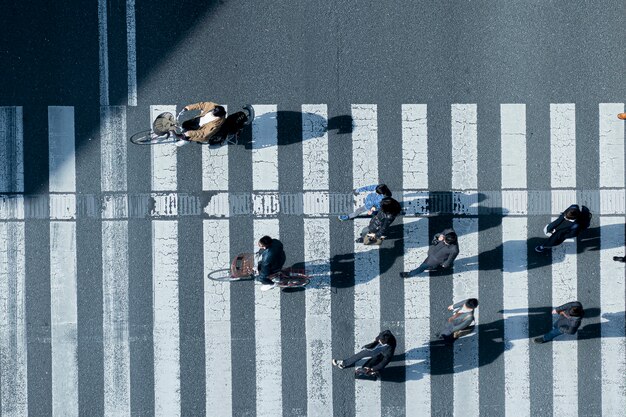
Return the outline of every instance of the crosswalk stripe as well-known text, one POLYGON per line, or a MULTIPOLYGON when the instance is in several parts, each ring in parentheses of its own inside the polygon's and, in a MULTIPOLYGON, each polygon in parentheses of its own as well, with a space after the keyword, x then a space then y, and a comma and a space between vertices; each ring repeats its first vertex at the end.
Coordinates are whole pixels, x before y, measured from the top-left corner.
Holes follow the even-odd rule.
POLYGON ((575 105, 571 103, 564 104, 550 104, 550 149, 551 161, 552 213, 560 213, 577 199, 576 191, 574 189, 576 186, 576 146, 575 105), (567 190, 559 189, 560 188, 572 188, 567 190))
POLYGON ((273 191, 278 190, 278 163, 277 140, 277 105, 255 105, 255 118, 252 124, 252 136, 253 140, 252 153, 252 161, 255 171, 258 171, 258 175, 253 175, 253 190, 273 191))
MULTIPOLYGON (((528 238, 528 221, 524 218, 502 217, 503 266, 503 305, 504 333, 505 411, 505 416, 530 416, 530 394, 528 322, 528 294, 527 253, 526 242, 528 238)), ((501 150, 502 190, 520 188, 525 189, 527 185, 526 160, 526 108, 524 104, 501 104, 501 150)), ((522 198, 527 202, 527 191, 523 190, 522 198)), ((503 211, 507 208, 503 205, 503 211)))
MULTIPOLYGON (((6 416, 22 416, 28 414, 26 318, 25 311, 25 237, 24 222, 10 222, 0 221, 0 405, 0 414, 6 416)), ((24 192, 23 149, 23 116, 21 107, 0 107, 0 192, 24 192)), ((0 213, 0 220, 7 220, 9 212, 0 213)), ((23 198, 18 202, 23 213, 23 198)))
MULTIPOLYGON (((228 191, 228 171, 229 167, 228 162, 228 146, 221 146, 217 147, 209 146, 202 146, 202 187, 203 191, 209 191, 213 192, 220 191, 228 191)), ((229 215, 229 211, 225 210, 219 214, 229 215)), ((224 106, 226 110, 227 112, 227 106, 224 106)))
POLYGON ((427 113, 427 104, 402 104, 402 140, 403 178, 403 187, 406 189, 428 189, 428 149, 427 142, 428 136, 427 113))
MULTIPOLYGON (((331 307, 330 278, 330 246, 328 240, 330 233, 330 221, 326 219, 310 219, 304 218, 304 256, 307 273, 311 276, 311 282, 305 291, 306 318, 305 322, 306 326, 307 390, 307 415, 323 417, 333 415, 332 380, 332 367, 328 358, 332 358, 331 307)), ((302 105, 302 116, 303 190, 327 189, 329 185, 329 173, 328 136, 327 129, 328 121, 326 105, 302 105)), ((319 207, 328 212, 328 200, 310 206, 304 199, 304 212, 308 213, 319 207)))
POLYGON ((478 187, 477 183, 478 175, 477 154, 478 150, 477 145, 477 108, 476 104, 452 104, 451 109, 452 158, 452 190, 476 190, 478 187))
MULTIPOLYGON (((152 250, 153 302, 154 369, 155 411, 156 416, 176 416, 181 414, 180 393, 180 367, 178 273, 178 222, 174 220, 153 220, 152 225, 153 246, 152 250)), ((151 188, 153 192, 177 190, 177 163, 175 146, 151 146, 151 188)), ((168 105, 159 105, 150 107, 150 122, 163 112, 170 112, 176 115, 176 106, 168 105)))
MULTIPOLYGON (((50 221, 50 264, 52 375, 52 395, 53 405, 52 412, 54 416, 78 416, 77 300, 76 225, 75 221, 50 221)), ((76 189, 75 175, 74 124, 74 107, 50 106, 48 110, 50 192, 67 193, 75 193, 76 189)), ((50 218, 62 219, 75 218, 76 205, 66 207, 60 212, 53 210, 53 200, 51 200, 50 218)))
MULTIPOLYGON (((130 350, 128 328, 129 300, 128 220, 102 220, 102 262, 103 312, 104 400, 104 412, 106 416, 130 414, 130 350)), ((126 107, 101 107, 101 188, 102 192, 123 193, 127 192, 127 163, 126 107)), ((127 206, 122 203, 118 206, 127 210, 127 206)))

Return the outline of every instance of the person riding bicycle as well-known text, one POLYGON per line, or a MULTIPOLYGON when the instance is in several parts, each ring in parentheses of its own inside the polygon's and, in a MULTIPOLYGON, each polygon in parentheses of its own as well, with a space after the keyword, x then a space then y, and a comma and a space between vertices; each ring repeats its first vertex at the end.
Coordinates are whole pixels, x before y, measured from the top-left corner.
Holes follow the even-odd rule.
POLYGON ((275 274, 281 271, 286 260, 286 256, 283 248, 283 244, 277 239, 273 239, 269 236, 266 235, 259 239, 258 244, 260 248, 260 253, 261 257, 257 267, 258 273, 257 279, 264 284, 261 288, 262 291, 266 291, 275 287, 276 285, 269 277, 270 275, 275 274))
POLYGON ((223 140, 219 134, 226 119, 226 111, 224 107, 212 102, 198 102, 200 103, 191 104, 184 107, 182 114, 188 111, 197 110, 201 113, 182 123, 183 135, 186 140, 190 141, 214 144, 219 143, 223 140))

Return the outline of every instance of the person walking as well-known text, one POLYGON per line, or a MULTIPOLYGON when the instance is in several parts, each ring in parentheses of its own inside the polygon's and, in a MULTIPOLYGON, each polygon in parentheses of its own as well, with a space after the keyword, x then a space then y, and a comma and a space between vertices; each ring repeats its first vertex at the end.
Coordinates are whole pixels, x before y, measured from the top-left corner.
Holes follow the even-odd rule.
POLYGON ((547 248, 558 246, 565 241, 565 239, 576 237, 583 231, 589 227, 592 215, 586 206, 579 207, 578 205, 574 204, 569 207, 554 221, 546 226, 544 232, 549 238, 543 243, 535 248, 535 252, 542 253, 547 248))
POLYGON ((351 220, 363 213, 367 212, 368 215, 373 215, 380 210, 380 204, 383 199, 387 197, 392 197, 392 194, 386 184, 379 184, 377 185, 371 185, 359 188, 354 192, 359 193, 370 191, 376 191, 367 195, 364 202, 364 205, 355 209, 355 211, 347 215, 342 215, 338 216, 339 220, 344 221, 351 220))
POLYGON ((456 303, 452 305, 448 306, 448 310, 453 312, 453 314, 447 321, 443 331, 437 336, 448 342, 452 342, 458 338, 461 332, 471 326, 474 321, 474 311, 478 305, 478 300, 475 298, 470 298, 456 303))
POLYGON ((408 272, 401 272, 400 275, 403 278, 407 278, 419 275, 420 274, 429 269, 435 269, 440 266, 443 268, 448 268, 452 266, 454 261, 459 254, 458 237, 454 229, 450 228, 444 230, 440 233, 436 234, 433 239, 429 248, 427 257, 418 268, 408 272))
POLYGON ((535 338, 534 342, 539 344, 551 341, 556 337, 563 334, 576 334, 584 316, 584 310, 582 304, 577 301, 573 301, 560 306, 552 310, 552 314, 558 315, 558 319, 554 322, 552 330, 540 337, 535 338))
POLYGON ((380 203, 380 209, 374 217, 370 221, 369 225, 362 229, 360 237, 355 240, 358 243, 370 244, 374 243, 379 244, 385 239, 385 235, 389 227, 401 211, 400 203, 391 197, 384 197, 380 203))
POLYGON ((286 255, 283 249, 283 244, 277 239, 273 239, 268 236, 263 236, 258 242, 260 257, 257 268, 258 274, 257 279, 263 284, 261 288, 262 291, 266 291, 275 287, 277 285, 268 277, 281 271, 286 260, 286 255))
POLYGON ((352 366, 361 359, 370 358, 364 363, 363 367, 356 370, 358 374, 362 373, 373 377, 378 377, 379 371, 387 366, 394 354, 397 343, 395 338, 390 330, 384 330, 376 337, 374 341, 363 346, 361 351, 343 360, 332 359, 332 364, 340 369, 344 369, 352 366))

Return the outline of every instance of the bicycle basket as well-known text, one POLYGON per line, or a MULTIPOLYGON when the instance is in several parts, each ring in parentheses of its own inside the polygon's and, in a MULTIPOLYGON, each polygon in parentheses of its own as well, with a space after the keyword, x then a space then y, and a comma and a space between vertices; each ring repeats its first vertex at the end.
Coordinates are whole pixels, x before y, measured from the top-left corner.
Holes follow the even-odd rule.
POLYGON ((154 121, 152 127, 154 133, 160 136, 166 134, 175 128, 176 124, 176 118, 171 112, 165 112, 158 115, 154 121))
POLYGON ((231 265, 231 275, 237 278, 253 274, 254 264, 254 255, 251 253, 241 253, 235 257, 231 265))

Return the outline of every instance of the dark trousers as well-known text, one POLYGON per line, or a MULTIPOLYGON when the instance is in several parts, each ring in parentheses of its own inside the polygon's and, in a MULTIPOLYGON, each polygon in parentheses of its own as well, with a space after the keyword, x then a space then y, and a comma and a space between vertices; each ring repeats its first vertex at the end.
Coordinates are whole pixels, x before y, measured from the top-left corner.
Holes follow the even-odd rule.
POLYGON ((432 267, 427 264, 428 263, 423 262, 419 267, 409 272, 408 274, 410 277, 418 275, 424 272, 425 270, 429 269, 433 269, 436 267, 432 267))
POLYGON ((342 360, 345 367, 349 367, 354 365, 358 361, 365 358, 371 358, 362 366, 370 368, 374 366, 380 362, 382 358, 380 354, 375 352, 371 349, 364 349, 359 352, 346 359, 342 360))

